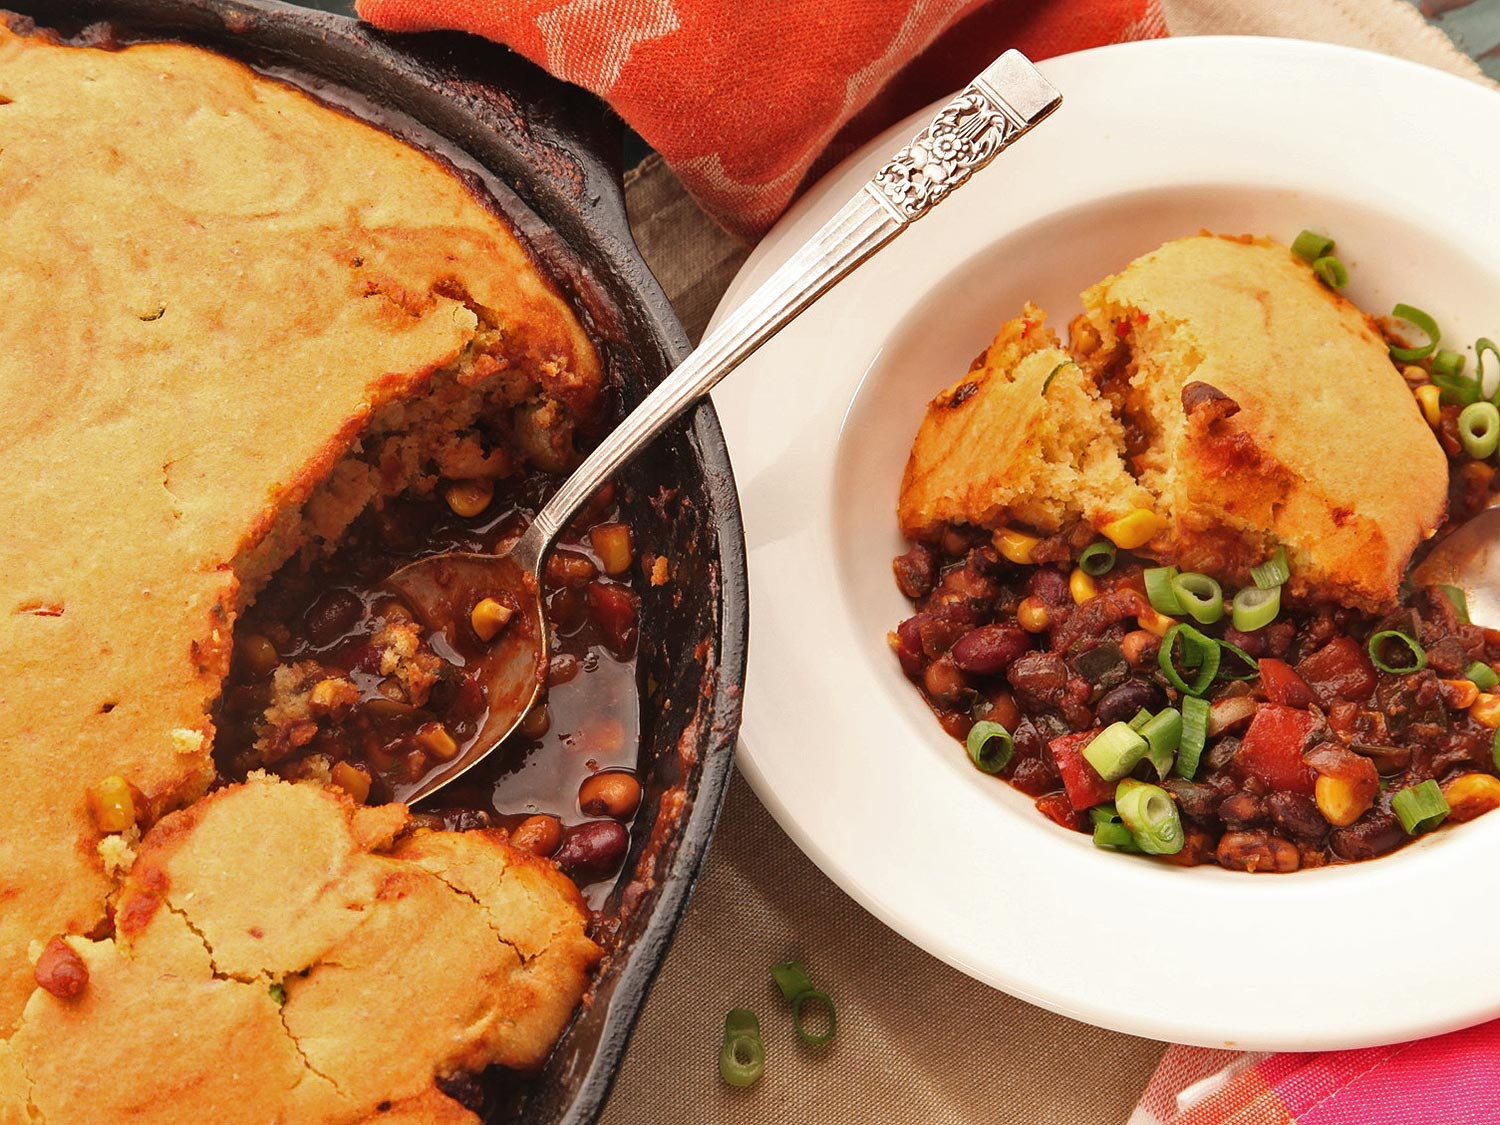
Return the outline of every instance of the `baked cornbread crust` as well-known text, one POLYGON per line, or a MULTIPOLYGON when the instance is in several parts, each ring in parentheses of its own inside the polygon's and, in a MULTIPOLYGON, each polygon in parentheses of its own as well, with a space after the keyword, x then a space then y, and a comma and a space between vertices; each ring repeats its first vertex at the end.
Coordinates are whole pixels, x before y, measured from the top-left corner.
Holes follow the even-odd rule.
MULTIPOLYGON (((148 44, 115 51, 69 46, 0 28, 0 293, 0 443, 9 473, 0 561, 0 783, 6 795, 0 854, 0 1090, 23 1063, 40 1109, 70 1059, 49 1019, 67 1024, 67 1039, 99 1047, 85 1073, 109 1074, 108 1057, 140 1079, 129 1114, 63 1111, 44 1120, 143 1120, 191 1059, 189 1040, 212 1045, 215 1066, 234 1058, 308 1084, 307 1069, 267 1017, 266 987, 201 976, 206 958, 229 958, 233 941, 211 950, 170 912, 134 938, 128 960, 108 941, 73 940, 97 972, 98 993, 64 1013, 35 989, 28 952, 54 934, 107 935, 111 900, 135 850, 158 856, 194 817, 165 820, 144 839, 99 834, 84 795, 107 776, 128 778, 147 824, 201 796, 214 778, 210 710, 227 670, 235 616, 275 567, 298 550, 326 547, 370 501, 446 476, 505 476, 520 455, 551 468, 571 458, 571 429, 597 408, 600 364, 577 318, 538 272, 507 226, 434 159, 232 61, 184 45, 148 44), (92 1024, 86 1014, 115 1002, 160 1040, 144 1051, 119 1022, 92 1024), (481 416, 497 441, 479 443, 472 424, 481 416)), ((375 991, 407 998, 403 1019, 451 1017, 453 996, 404 964, 389 964, 375 991)), ((281 829, 257 821, 244 896, 302 894, 259 841, 281 829)), ((462 997, 477 1003, 506 971, 500 941, 465 920, 467 940, 490 942, 462 997)), ((453 1065, 537 1061, 536 1039, 529 1050, 488 1040, 453 1065)), ((453 894, 410 862, 401 872, 444 917, 453 916, 453 894)), ((373 1009, 317 1035, 371 1044, 373 1009)), ((584 984, 565 973, 555 1004, 570 1012, 584 984)), ((249 972, 286 971, 306 950, 279 962, 235 961, 249 972)), ((582 906, 558 899, 558 918, 581 920, 582 906)), ((117 911, 150 890, 139 874, 117 911)), ((248 1103, 240 1086, 212 1117, 248 1103)), ((98 1095, 106 1086, 74 1074, 74 1087, 98 1095)), ((420 901, 399 897, 383 918, 420 901)), ((352 931, 374 941, 377 924, 352 931)), ((210 934, 213 916, 192 923, 210 934)))
POLYGON ((1122 459, 1123 427, 1095 391, 1090 380, 1045 324, 1045 313, 1029 304, 1019 318, 1006 322, 967 375, 934 399, 927 409, 904 473, 898 508, 901 531, 910 539, 928 538, 951 521, 994 527, 1011 520, 1050 534, 1078 515, 1099 525, 1153 501, 1129 476, 1122 459))
POLYGON ((406 822, 401 807, 358 808, 335 791, 256 776, 166 817, 148 836, 118 899, 116 935, 106 940, 69 939, 90 970, 88 987, 74 1000, 35 992, 8 1047, 27 1079, 22 1096, 41 1120, 59 1122, 335 1122, 389 1119, 379 1105, 406 1106, 420 1120, 477 1120, 435 1088, 435 1078, 495 1061, 520 1068, 540 1064, 567 1020, 600 950, 584 933, 582 901, 575 886, 550 863, 508 846, 499 832, 415 833, 390 843, 406 822), (261 874, 274 855, 276 879, 261 874))
POLYGON ((1012 366, 1006 395, 975 395, 973 402, 990 416, 972 428, 986 436, 963 447, 948 445, 942 417, 964 378, 930 404, 908 468, 899 507, 903 531, 911 538, 929 536, 947 520, 993 527, 1015 521, 1049 533, 1071 518, 1097 527, 1119 512, 1111 497, 1157 512, 1165 526, 1142 550, 1146 555, 1243 584, 1251 566, 1284 545, 1291 563, 1291 590, 1371 610, 1391 603, 1414 548, 1441 523, 1446 506, 1447 463, 1377 331, 1357 308, 1319 282, 1309 266, 1273 240, 1204 235, 1169 242, 1084 292, 1086 349, 1074 338, 1080 393, 1046 399, 1019 391, 1028 360, 1002 356, 1012 366), (1085 435, 1107 434, 1124 460, 1074 455, 1075 476, 1038 474, 1031 467, 1049 448, 1033 419, 1044 410, 1057 414, 1049 426, 1082 447, 1085 435), (946 505, 931 498, 931 480, 954 478, 957 469, 973 476, 968 484, 948 483, 946 505))
POLYGON ((1413 550, 1444 518, 1447 489, 1447 461, 1388 353, 1387 344, 1357 307, 1319 282, 1307 264, 1272 240, 1199 236, 1170 242, 1084 293, 1085 310, 1104 340, 1102 354, 1125 347, 1134 366, 1123 402, 1150 437, 1135 469, 1172 520, 1159 551, 1189 569, 1208 569, 1225 556, 1221 531, 1233 531, 1251 546, 1222 571, 1239 583, 1274 544, 1285 545, 1292 567, 1291 589, 1369 608, 1391 603, 1413 550), (1227 417, 1184 409, 1183 390, 1191 382, 1204 383, 1227 396, 1239 409, 1227 417))

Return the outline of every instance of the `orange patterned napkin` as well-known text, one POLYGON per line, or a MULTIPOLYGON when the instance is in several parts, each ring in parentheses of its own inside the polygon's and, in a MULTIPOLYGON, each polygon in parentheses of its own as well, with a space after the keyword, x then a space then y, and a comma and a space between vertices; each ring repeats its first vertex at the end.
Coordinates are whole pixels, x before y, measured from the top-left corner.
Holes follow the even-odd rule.
POLYGON ((1037 59, 1116 41, 1156 37, 1167 33, 1157 0, 358 0, 359 15, 390 31, 462 29, 506 43, 555 75, 601 95, 666 160, 703 208, 736 236, 753 240, 765 231, 800 190, 834 161, 892 121, 960 87, 1005 49, 1013 46, 1037 59))

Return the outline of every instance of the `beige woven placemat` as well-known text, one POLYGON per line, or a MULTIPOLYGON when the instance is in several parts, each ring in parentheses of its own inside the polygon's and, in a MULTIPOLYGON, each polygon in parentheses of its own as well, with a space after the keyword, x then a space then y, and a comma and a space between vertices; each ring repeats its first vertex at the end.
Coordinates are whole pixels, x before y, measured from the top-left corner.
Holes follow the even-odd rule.
MULTIPOLYGON (((734 1125, 740 1123, 806 1125, 1117 1125, 1128 1117, 1163 1048, 1159 1043, 1100 1030, 1060 1017, 985 987, 917 949, 862 910, 803 857, 737 776, 704 875, 651 997, 602 1120, 605 1125, 734 1125), (805 961, 818 984, 838 1001, 839 1033, 825 1050, 803 1048, 793 1037, 765 969, 792 955, 805 961), (765 1079, 748 1092, 729 1089, 717 1077, 717 1055, 724 1012, 745 1005, 760 1012, 769 1056, 765 1079)), ((1476 65, 1402 0, 1162 0, 1172 34, 1262 34, 1317 39, 1386 51, 1484 81, 1476 65)), ((696 340, 746 253, 697 210, 661 162, 652 157, 627 178, 627 200, 640 248, 696 340)), ((829 815, 868 815, 868 810, 829 810, 829 815)))

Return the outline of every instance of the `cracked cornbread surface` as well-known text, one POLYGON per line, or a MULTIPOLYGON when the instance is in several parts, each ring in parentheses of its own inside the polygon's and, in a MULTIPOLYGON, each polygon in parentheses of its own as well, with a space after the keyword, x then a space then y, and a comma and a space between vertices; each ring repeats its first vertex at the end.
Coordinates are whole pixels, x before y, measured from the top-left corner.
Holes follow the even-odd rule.
POLYGON ((443 1120, 428 1068, 538 1063, 583 991, 582 970, 544 975, 500 935, 498 917, 514 907, 580 930, 571 956, 587 966, 582 905, 561 886, 518 897, 515 853, 483 834, 374 857, 367 842, 341 858, 338 818, 357 829, 376 813, 328 815, 334 798, 263 781, 195 805, 215 779, 210 711, 227 670, 235 617, 273 570, 302 547, 328 545, 368 503, 439 475, 503 475, 521 459, 481 454, 463 434, 479 415, 498 413, 523 454, 565 459, 572 420, 588 418, 601 392, 599 362, 577 318, 541 276, 507 226, 434 159, 229 60, 183 45, 153 44, 110 50, 71 46, 11 30, 0 20, 0 384, 8 533, 0 542, 0 787, 7 793, 0 866, 0 1121, 31 1106, 45 1122, 150 1120, 168 1089, 206 1098, 200 1119, 357 1120, 382 1100, 415 1099, 443 1120), (172 902, 172 877, 202 883, 208 872, 170 873, 209 821, 232 814, 241 828, 217 863, 250 862, 241 882, 186 909, 157 908, 137 934, 110 931, 148 901, 172 902), (64 934, 91 973, 82 995, 60 1000, 37 989, 31 958, 53 935, 64 934), (378 1034, 372 1023, 394 1008, 406 1027, 495 1024, 438 1060, 378 1034), (87 794, 112 777, 128 781, 144 836, 102 833, 87 794), (307 869, 298 827, 326 834, 325 862, 345 864, 346 906, 329 916, 322 869, 307 869), (389 949, 400 925, 439 927, 456 942, 447 963, 389 949), (257 939, 229 920, 269 897, 305 906, 257 939), (277 1009, 265 982, 312 967, 277 1009), (250 1098, 310 1098, 322 1117, 250 1098), (472 898, 442 881, 448 867, 473 875, 472 898), (363 1052, 361 1075, 346 1074, 344 1052, 363 1052), (95 1100, 87 1113, 65 1100, 85 1088, 95 1100), (98 1099, 109 1088, 125 1100, 107 1109, 98 1099), (369 1082, 397 1083, 377 1098, 369 1082))
POLYGON ((400 805, 361 809, 335 791, 254 775, 165 818, 149 833, 118 899, 116 933, 106 940, 69 939, 89 970, 88 986, 75 999, 34 992, 8 1048, 24 1075, 13 1118, 25 1122, 25 1102, 46 1122, 337 1121, 383 1120, 379 1105, 438 1104, 434 1077, 495 1063, 524 1068, 540 1064, 568 1019, 599 950, 585 934, 580 892, 551 863, 507 846, 501 832, 402 833, 407 815, 400 805), (277 858, 275 879, 262 877, 268 855, 277 858))

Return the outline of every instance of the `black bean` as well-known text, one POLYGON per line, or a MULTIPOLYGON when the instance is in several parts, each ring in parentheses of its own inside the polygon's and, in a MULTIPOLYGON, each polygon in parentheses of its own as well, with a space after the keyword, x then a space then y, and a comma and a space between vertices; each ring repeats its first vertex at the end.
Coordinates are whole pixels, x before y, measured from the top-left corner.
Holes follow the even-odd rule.
POLYGON ((1061 657, 1053 653, 1031 651, 1022 656, 1008 669, 1007 678, 1024 709, 1040 710, 1057 706, 1065 693, 1069 677, 1067 666, 1061 657))
POLYGON ((1163 782, 1164 787, 1172 794, 1178 805, 1183 818, 1198 824, 1213 825, 1217 823, 1217 808, 1222 796, 1213 786, 1176 777, 1172 777, 1163 782))
POLYGON ((910 550, 893 561, 893 568, 898 586, 906 597, 915 600, 924 596, 932 590, 936 575, 936 554, 931 547, 919 543, 913 545, 910 550))
POLYGON ((1329 826, 1312 799, 1302 794, 1283 791, 1270 793, 1264 800, 1264 805, 1273 823, 1287 835, 1295 839, 1311 841, 1320 839, 1329 826))
POLYGON ((1264 814, 1263 799, 1255 794, 1242 790, 1224 799, 1218 806, 1217 814, 1227 827, 1234 829, 1249 827, 1260 822, 1264 814))
POLYGON ((1142 679, 1130 679, 1106 692, 1099 700, 1095 709, 1097 721, 1102 727, 1118 721, 1130 721, 1142 708, 1153 710, 1159 696, 1159 689, 1153 682, 1142 679))
POLYGON ((1392 851, 1405 840, 1406 835, 1399 821, 1393 814, 1378 809, 1368 812, 1351 826, 1335 829, 1330 833, 1329 842, 1332 849, 1339 857, 1351 861, 1369 859, 1392 851))
POLYGON ((357 595, 347 589, 333 589, 324 592, 309 606, 304 616, 304 629, 308 638, 315 645, 320 647, 328 645, 340 639, 363 616, 363 603, 357 595))

